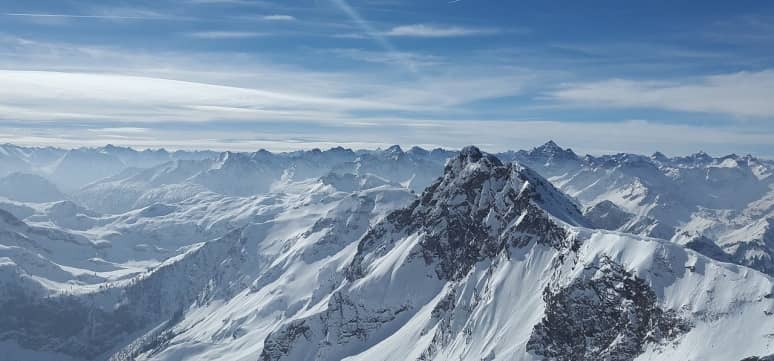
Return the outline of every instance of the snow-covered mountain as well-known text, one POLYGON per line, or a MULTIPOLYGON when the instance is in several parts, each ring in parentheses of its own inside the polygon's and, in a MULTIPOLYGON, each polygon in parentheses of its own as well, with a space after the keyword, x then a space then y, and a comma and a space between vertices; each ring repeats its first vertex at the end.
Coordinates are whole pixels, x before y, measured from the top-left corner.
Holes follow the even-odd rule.
POLYGON ((684 157, 668 158, 659 152, 651 156, 624 154, 579 157, 571 149, 562 149, 552 141, 530 151, 511 152, 506 156, 531 167, 546 177, 559 188, 576 199, 585 207, 587 216, 596 227, 660 238, 683 244, 724 261, 730 261, 749 266, 774 275, 774 240, 771 229, 774 224, 774 163, 749 156, 728 155, 716 159, 703 152, 684 157))
POLYGON ((452 152, 437 150, 431 152, 416 148, 404 153, 397 145, 386 150, 357 152, 339 147, 324 151, 316 150, 287 153, 273 153, 263 150, 252 153, 223 152, 213 159, 191 160, 176 160, 148 168, 132 168, 88 185, 73 193, 76 200, 96 210, 111 213, 120 213, 158 201, 168 201, 191 195, 203 189, 220 194, 241 197, 264 194, 286 183, 328 176, 356 175, 362 178, 381 179, 420 192, 440 173, 446 159, 452 152))
POLYGON ((114 174, 129 167, 149 167, 178 159, 208 159, 216 157, 218 153, 209 151, 181 151, 169 152, 163 149, 138 151, 131 148, 108 145, 104 147, 68 149, 49 147, 23 147, 10 144, 0 144, 0 177, 15 173, 37 174, 46 178, 60 189, 66 191, 74 191, 89 183, 114 174))
MULTIPOLYGON (((713 158, 705 154, 679 158, 620 155, 583 158, 551 142, 533 150, 489 155, 471 146, 458 152, 395 147, 373 151, 355 151, 339 148, 288 153, 191 153, 187 160, 165 151, 140 152, 114 147, 99 148, 99 159, 117 159, 121 164, 116 171, 76 190, 63 189, 64 199, 0 198, 0 352, 14 360, 580 360, 737 360, 774 355, 774 284, 766 257, 772 248, 772 163, 750 157, 713 158), (669 238, 655 232, 675 228, 669 238), (684 231, 697 231, 693 237, 679 237, 684 231), (745 189, 735 197, 733 183, 745 189)), ((24 171, 47 177, 68 152, 34 164, 27 147, 8 152, 29 165, 24 171)))

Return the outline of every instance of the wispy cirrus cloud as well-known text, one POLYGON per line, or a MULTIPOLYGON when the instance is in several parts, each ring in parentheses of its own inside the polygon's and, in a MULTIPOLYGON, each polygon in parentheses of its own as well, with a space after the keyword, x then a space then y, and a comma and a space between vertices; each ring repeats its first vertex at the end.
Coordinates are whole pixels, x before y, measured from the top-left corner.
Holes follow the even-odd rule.
POLYGON ((549 94, 552 99, 569 105, 583 107, 642 108, 650 108, 676 111, 724 114, 739 117, 768 118, 774 117, 774 103, 771 98, 774 93, 774 69, 753 72, 741 72, 708 76, 693 80, 673 81, 614 79, 584 83, 568 84, 549 94))
POLYGON ((200 32, 193 32, 185 34, 190 37, 202 39, 239 39, 260 37, 267 36, 271 35, 271 33, 265 32, 239 31, 204 31, 200 32))
POLYGON ((112 74, 35 71, 0 70, 0 120, 58 120, 164 122, 175 121, 192 122, 222 119, 260 121, 285 119, 290 120, 339 119, 342 112, 360 109, 389 109, 402 106, 352 97, 342 98, 277 89, 258 89, 147 77, 112 74))
POLYGON ((211 4, 234 5, 240 5, 263 6, 272 6, 275 4, 271 1, 257 0, 189 0, 189 3, 196 4, 211 4))
POLYGON ((297 20, 296 17, 290 15, 280 14, 274 14, 270 15, 266 15, 261 17, 263 20, 272 21, 293 21, 297 20))
POLYGON ((422 24, 414 24, 410 25, 403 25, 394 27, 389 30, 382 33, 384 36, 397 37, 409 37, 432 38, 458 37, 473 36, 479 36, 492 35, 500 33, 500 29, 488 28, 475 28, 459 26, 446 26, 422 24))
POLYGON ((136 8, 127 8, 119 7, 117 8, 98 8, 88 12, 80 14, 68 13, 50 13, 28 12, 10 12, 2 15, 10 17, 31 19, 35 21, 42 20, 75 20, 79 19, 86 20, 117 20, 121 21, 132 20, 191 20, 189 18, 165 14, 152 10, 136 8))
POLYGON ((354 48, 338 48, 336 49, 328 49, 321 52, 329 53, 346 58, 364 62, 373 63, 397 65, 403 66, 409 64, 414 68, 443 64, 444 59, 439 56, 414 52, 400 51, 392 52, 376 51, 354 48))

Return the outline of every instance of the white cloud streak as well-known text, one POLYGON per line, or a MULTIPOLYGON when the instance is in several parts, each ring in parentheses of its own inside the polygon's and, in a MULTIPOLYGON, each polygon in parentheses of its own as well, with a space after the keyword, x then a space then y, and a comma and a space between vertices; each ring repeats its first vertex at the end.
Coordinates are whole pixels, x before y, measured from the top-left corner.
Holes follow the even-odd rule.
POLYGON ((321 51, 324 53, 329 53, 355 60, 371 63, 389 64, 400 65, 410 64, 415 68, 438 65, 444 63, 444 58, 437 56, 413 52, 393 52, 373 51, 355 48, 338 48, 321 51))
POLYGON ((205 39, 240 39, 260 37, 266 36, 270 36, 272 33, 261 32, 239 31, 204 31, 202 32, 196 32, 188 33, 187 35, 194 38, 205 39))
POLYGON ((64 18, 83 18, 106 19, 141 19, 145 20, 150 19, 159 19, 158 17, 140 16, 133 16, 111 15, 85 15, 63 14, 36 13, 6 13, 5 16, 24 17, 40 17, 47 18, 45 17, 64 18))
POLYGON ((82 19, 87 20, 91 19, 96 20, 114 20, 118 21, 133 20, 155 20, 159 21, 164 20, 192 20, 188 18, 163 14, 151 10, 134 8, 103 8, 86 14, 45 13, 5 13, 4 15, 10 17, 26 18, 37 21, 61 21, 82 19))
POLYGON ((415 24, 411 25, 405 25, 394 27, 388 31, 384 32, 383 35, 393 37, 409 37, 432 38, 458 37, 473 36, 480 36, 497 34, 500 31, 496 29, 480 28, 474 28, 455 26, 442 26, 422 24, 415 24))
POLYGON ((643 81, 620 79, 614 79, 596 82, 569 84, 550 94, 551 98, 569 105, 585 107, 636 108, 650 108, 689 112, 725 114, 737 117, 770 118, 774 117, 774 102, 771 97, 774 92, 774 69, 755 72, 742 72, 704 77, 695 81, 676 82, 672 81, 643 81))
POLYGON ((266 15, 262 17, 263 20, 272 21, 293 21, 297 20, 294 16, 288 15, 278 14, 275 14, 271 15, 266 15))
MULTIPOLYGON (((227 88, 256 89, 272 93, 289 94, 302 94, 308 97, 337 100, 335 110, 320 102, 316 107, 319 112, 372 110, 387 111, 409 111, 431 113, 460 111, 459 107, 466 103, 489 98, 520 94, 526 83, 533 82, 540 73, 529 70, 477 65, 457 67, 432 63, 439 59, 424 54, 377 52, 341 49, 341 56, 359 57, 367 62, 396 62, 404 67, 407 62, 426 71, 422 79, 403 76, 401 69, 383 69, 377 73, 367 69, 342 72, 323 72, 270 62, 241 54, 222 54, 126 51, 121 49, 60 44, 42 43, 27 39, 0 36, 0 48, 5 47, 11 51, 0 56, 0 69, 44 71, 34 77, 42 84, 48 84, 48 76, 61 83, 62 73, 70 80, 73 92, 77 89, 79 76, 105 76, 105 81, 115 83, 112 87, 102 86, 99 96, 115 93, 122 94, 121 85, 108 76, 131 76, 132 83, 155 84, 152 80, 181 80, 183 84, 198 84, 221 85, 227 88)), ((24 96, 11 91, 8 98, 0 98, 0 105, 6 105, 6 115, 11 116, 11 108, 18 110, 20 104, 26 104, 25 119, 44 110, 58 114, 55 108, 68 108, 64 113, 78 114, 82 112, 66 107, 63 99, 56 103, 47 103, 48 93, 59 94, 57 90, 49 87, 28 84, 21 86, 39 90, 24 96)), ((178 108, 143 106, 147 118, 152 118, 155 111, 160 118, 170 119, 178 108)), ((90 109, 88 98, 96 91, 85 89, 74 92, 84 96, 78 101, 82 109, 90 109)), ((157 103, 152 99, 166 99, 166 95, 151 89, 146 94, 151 105, 157 103)), ((229 102, 211 101, 201 98, 200 106, 232 106, 229 102)), ((130 106, 132 100, 117 95, 114 105, 120 108, 130 106)), ((184 121, 190 115, 182 110, 178 117, 184 121)), ((7 84, 0 83, 0 88, 13 89, 9 79, 7 84)), ((224 92, 220 88, 210 93, 215 97, 224 92)), ((110 112, 106 110, 103 118, 110 117, 110 112)), ((21 81, 25 77, 19 76, 13 82, 21 81)))
POLYGON ((340 98, 272 90, 265 90, 145 77, 108 74, 103 74, 0 70, 0 119, 11 120, 58 120, 107 121, 166 122, 173 121, 190 122, 220 120, 246 120, 250 121, 316 119, 322 121, 339 119, 343 111, 402 108, 398 105, 353 98, 340 98))

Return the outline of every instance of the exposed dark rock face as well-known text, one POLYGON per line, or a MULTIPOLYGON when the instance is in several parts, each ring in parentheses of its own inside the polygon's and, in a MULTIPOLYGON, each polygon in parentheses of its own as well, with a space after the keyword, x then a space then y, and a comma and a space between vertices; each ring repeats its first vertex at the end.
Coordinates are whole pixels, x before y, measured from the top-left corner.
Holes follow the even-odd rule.
POLYGON ((685 247, 691 249, 711 258, 715 259, 720 261, 727 262, 731 261, 731 257, 722 250, 715 242, 708 238, 703 236, 697 236, 685 244, 685 247))
POLYGON ((611 201, 605 200, 587 209, 584 214, 596 229, 597 228, 609 230, 616 230, 628 223, 634 216, 634 215, 623 210, 611 201))
POLYGON ((769 236, 768 240, 765 235, 759 239, 754 239, 747 242, 735 245, 734 250, 730 257, 733 262, 749 267, 770 275, 774 275, 774 237, 769 236))
POLYGON ((370 334, 399 317, 411 307, 407 305, 396 308, 375 308, 366 306, 356 300, 350 299, 346 293, 336 292, 331 297, 326 310, 318 316, 293 321, 267 336, 264 342, 265 346, 258 361, 275 361, 284 359, 296 349, 300 349, 300 343, 316 343, 320 340, 324 340, 319 347, 341 346, 354 342, 365 342, 370 334))
POLYGON ((302 337, 308 341, 311 339, 311 331, 305 320, 298 320, 288 324, 280 330, 267 337, 264 343, 264 347, 259 360, 277 360, 288 353, 294 345, 298 339, 302 337))
POLYGON ((358 252, 349 269, 348 278, 353 280, 363 276, 362 262, 365 254, 386 252, 392 244, 384 237, 396 237, 417 232, 423 234, 420 252, 427 264, 436 264, 436 273, 440 279, 455 280, 464 276, 476 262, 496 256, 510 245, 520 247, 534 240, 555 248, 566 247, 567 232, 544 211, 547 207, 553 211, 551 215, 573 225, 586 225, 587 222, 573 202, 536 173, 517 164, 504 165, 494 156, 483 153, 475 147, 467 147, 447 163, 443 176, 425 190, 420 199, 405 209, 394 212, 365 235, 358 246, 358 252))
POLYGON ((551 360, 604 360, 617 361, 632 360, 643 351, 643 347, 649 343, 662 343, 672 340, 689 330, 690 325, 678 317, 674 312, 661 309, 656 302, 655 292, 641 279, 624 270, 621 266, 608 259, 603 259, 598 266, 588 270, 584 277, 565 287, 555 291, 549 287, 544 290, 544 299, 546 303, 545 315, 541 322, 535 326, 527 346, 528 351, 551 360))
POLYGON ((774 361, 774 355, 770 355, 768 356, 760 357, 754 356, 745 358, 740 361, 774 361))
POLYGON ((431 313, 433 320, 437 322, 437 327, 429 346, 423 352, 417 360, 421 361, 431 360, 436 356, 438 351, 448 344, 454 337, 453 320, 455 308, 457 307, 456 300, 456 292, 453 287, 436 306, 431 313))

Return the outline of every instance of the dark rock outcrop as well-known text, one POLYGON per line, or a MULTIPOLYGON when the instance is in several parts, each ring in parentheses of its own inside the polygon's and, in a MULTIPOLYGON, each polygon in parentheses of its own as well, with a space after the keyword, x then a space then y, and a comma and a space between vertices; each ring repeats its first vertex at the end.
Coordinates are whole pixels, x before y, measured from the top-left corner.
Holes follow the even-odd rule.
POLYGON ((660 308, 656 301, 656 294, 645 281, 624 270, 622 266, 608 259, 602 259, 599 266, 588 270, 582 278, 563 288, 553 290, 549 287, 544 290, 545 314, 541 322, 535 326, 527 346, 528 351, 551 360, 571 361, 584 360, 602 360, 619 361, 632 360, 642 352, 645 344, 667 342, 688 331, 690 326, 673 312, 660 308))

